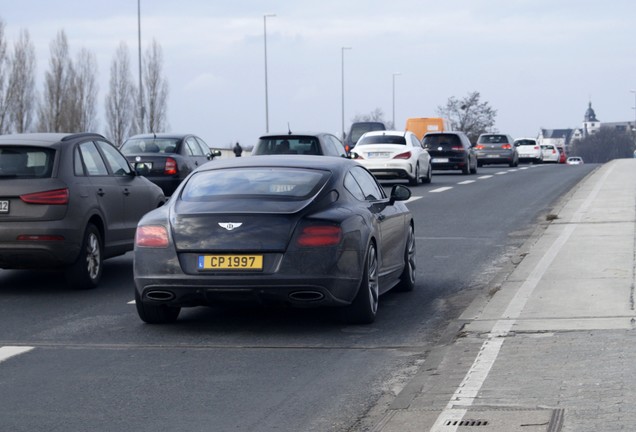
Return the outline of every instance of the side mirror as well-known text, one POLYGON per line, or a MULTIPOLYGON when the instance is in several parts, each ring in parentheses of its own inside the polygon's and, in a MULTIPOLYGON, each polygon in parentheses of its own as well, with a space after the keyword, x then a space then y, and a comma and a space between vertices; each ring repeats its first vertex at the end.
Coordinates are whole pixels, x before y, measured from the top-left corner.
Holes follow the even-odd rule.
POLYGON ((390 205, 397 201, 404 201, 408 200, 411 196, 411 190, 407 187, 401 184, 397 184, 392 187, 390 198, 390 205))
POLYGON ((211 160, 215 158, 213 157, 220 157, 222 153, 221 152, 220 150, 212 150, 208 155, 208 159, 211 160))

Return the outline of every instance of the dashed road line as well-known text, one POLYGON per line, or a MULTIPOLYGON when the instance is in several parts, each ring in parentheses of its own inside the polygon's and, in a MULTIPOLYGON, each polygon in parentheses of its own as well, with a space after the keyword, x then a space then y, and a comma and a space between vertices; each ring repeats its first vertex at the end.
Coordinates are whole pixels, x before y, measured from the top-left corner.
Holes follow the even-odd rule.
POLYGON ((468 180, 464 181, 457 183, 460 185, 464 185, 474 183, 477 181, 475 180, 468 180))
POLYGON ((478 177, 478 179, 488 179, 493 177, 493 175, 486 175, 478 177))
POLYGON ((432 193, 435 193, 444 192, 444 191, 452 189, 454 187, 439 187, 441 188, 434 189, 428 192, 432 193))
POLYGON ((495 173, 495 175, 503 175, 509 173, 506 171, 502 171, 495 173))
POLYGON ((34 347, 26 346, 4 346, 0 348, 0 363, 12 357, 25 353, 34 349, 34 347))

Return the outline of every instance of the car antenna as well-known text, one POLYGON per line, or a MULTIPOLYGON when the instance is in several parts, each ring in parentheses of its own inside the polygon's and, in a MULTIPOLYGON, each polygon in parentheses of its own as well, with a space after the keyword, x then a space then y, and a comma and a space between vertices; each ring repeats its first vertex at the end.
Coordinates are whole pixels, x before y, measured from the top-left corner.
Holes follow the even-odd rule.
POLYGON ((289 121, 288 123, 288 135, 292 135, 292 130, 291 132, 289 121))

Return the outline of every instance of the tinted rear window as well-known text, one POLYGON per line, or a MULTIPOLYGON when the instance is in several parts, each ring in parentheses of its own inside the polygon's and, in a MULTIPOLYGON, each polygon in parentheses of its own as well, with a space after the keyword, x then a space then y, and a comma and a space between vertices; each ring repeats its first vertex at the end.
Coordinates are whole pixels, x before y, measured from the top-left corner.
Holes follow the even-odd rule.
POLYGON ((406 141, 404 136, 392 135, 370 135, 372 136, 367 136, 360 139, 356 145, 356 146, 360 145, 381 144, 391 144, 406 145, 406 141))
POLYGON ((174 138, 154 138, 150 137, 145 139, 140 138, 138 139, 129 139, 119 148, 124 155, 129 155, 143 153, 174 153, 178 143, 178 139, 174 138))
POLYGON ((350 134, 351 142, 356 143, 364 133, 372 131, 377 131, 386 129, 384 125, 380 123, 361 123, 357 124, 352 124, 350 134))
POLYGON ((490 135, 483 135, 479 137, 478 143, 490 143, 494 144, 507 143, 508 139, 506 135, 503 135, 494 134, 490 135))
POLYGON ((251 155, 293 154, 318 155, 323 155, 318 138, 313 136, 281 136, 279 137, 261 137, 254 150, 251 155))
POLYGON ((0 147, 0 178, 50 178, 51 176, 55 151, 52 149, 46 149, 34 147, 25 147, 8 146, 4 147, 0 147))
POLYGON ((456 135, 452 134, 432 134, 434 135, 426 134, 423 140, 424 148, 443 147, 445 148, 450 147, 460 147, 462 146, 460 138, 456 135))
POLYGON ((523 139, 525 140, 518 140, 514 142, 515 146, 534 146, 536 145, 536 141, 534 140, 527 140, 523 139))
POLYGON ((244 199, 251 196, 257 199, 278 198, 287 198, 298 199, 305 198, 314 194, 323 186, 330 176, 329 171, 275 167, 277 168, 247 168, 223 169, 199 172, 190 179, 182 191, 181 199, 185 201, 207 201, 221 199, 244 199))

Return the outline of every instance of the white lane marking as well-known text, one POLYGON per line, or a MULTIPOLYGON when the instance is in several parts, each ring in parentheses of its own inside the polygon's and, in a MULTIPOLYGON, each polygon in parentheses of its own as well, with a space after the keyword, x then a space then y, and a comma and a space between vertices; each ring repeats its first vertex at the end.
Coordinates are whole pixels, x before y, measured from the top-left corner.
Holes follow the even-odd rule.
POLYGON ((448 420, 462 420, 468 409, 472 405, 496 360, 507 335, 515 324, 531 295, 541 279, 560 251, 576 228, 576 224, 581 221, 584 214, 598 194, 614 167, 612 166, 573 215, 571 224, 567 225, 538 263, 508 305, 501 318, 495 324, 487 336, 487 340, 483 344, 473 364, 430 430, 432 432, 457 432, 457 426, 447 426, 448 420), (458 406, 467 408, 454 408, 458 406))
POLYGON ((457 183, 460 185, 464 185, 474 183, 477 181, 475 180, 468 180, 464 181, 457 183))
POLYGON ((493 175, 486 175, 478 177, 478 179, 488 179, 493 177, 493 175))
POLYGON ((132 305, 136 304, 136 301, 134 300, 127 302, 127 304, 132 305))
POLYGON ((512 169, 510 170, 506 171, 508 172, 515 172, 519 170, 517 169, 512 169))
POLYGON ((412 202, 417 200, 423 198, 422 196, 412 196, 407 200, 403 202, 407 203, 412 202))
POLYGON ((428 192, 432 193, 435 193, 444 192, 444 191, 452 189, 452 187, 443 187, 435 189, 434 189, 428 192))
POLYGON ((530 167, 522 167, 520 168, 518 169, 520 170, 526 170, 530 167))
POLYGON ((4 346, 0 348, 0 363, 12 357, 25 353, 34 349, 34 347, 24 346, 4 346))
POLYGON ((497 175, 503 175, 508 173, 505 171, 501 171, 494 174, 497 175))

